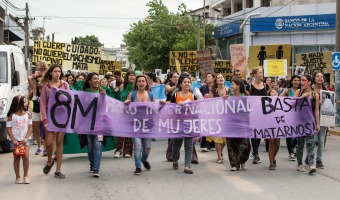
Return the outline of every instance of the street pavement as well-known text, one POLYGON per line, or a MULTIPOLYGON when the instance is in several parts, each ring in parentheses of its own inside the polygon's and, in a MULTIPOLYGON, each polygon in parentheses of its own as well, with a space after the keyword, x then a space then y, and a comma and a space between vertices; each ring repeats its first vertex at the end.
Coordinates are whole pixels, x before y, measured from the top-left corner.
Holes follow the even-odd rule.
POLYGON ((152 143, 152 149, 149 157, 149 161, 152 167, 150 171, 143 170, 140 176, 133 175, 135 168, 133 158, 113 159, 113 151, 103 153, 100 175, 100 178, 93 178, 89 170, 89 166, 86 154, 64 155, 62 171, 67 177, 61 180, 54 177, 55 165, 47 176, 41 172, 46 161, 46 157, 33 155, 36 149, 36 145, 31 145, 29 177, 32 184, 14 184, 15 176, 12 165, 13 159, 11 153, 0 154, 0 200, 24 199, 37 200, 43 199, 47 200, 64 199, 68 200, 79 199, 86 200, 127 199, 150 200, 156 199, 167 200, 177 200, 181 199, 196 200, 220 199, 279 200, 312 199, 335 200, 340 198, 340 175, 339 171, 340 163, 339 157, 340 147, 340 136, 327 136, 327 142, 323 157, 325 169, 321 169, 314 175, 296 171, 297 163, 288 160, 288 152, 286 147, 285 140, 281 140, 281 146, 277 158, 277 168, 273 171, 268 170, 269 164, 268 155, 265 151, 264 141, 260 147, 260 156, 263 163, 256 165, 252 164, 252 158, 246 164, 248 170, 232 172, 228 161, 226 147, 224 151, 225 159, 224 164, 216 164, 216 151, 203 153, 196 143, 196 148, 198 152, 199 164, 191 166, 195 174, 190 175, 183 173, 184 164, 184 151, 182 146, 179 170, 172 170, 172 162, 167 162, 165 156, 167 145, 167 139, 158 139, 152 143))

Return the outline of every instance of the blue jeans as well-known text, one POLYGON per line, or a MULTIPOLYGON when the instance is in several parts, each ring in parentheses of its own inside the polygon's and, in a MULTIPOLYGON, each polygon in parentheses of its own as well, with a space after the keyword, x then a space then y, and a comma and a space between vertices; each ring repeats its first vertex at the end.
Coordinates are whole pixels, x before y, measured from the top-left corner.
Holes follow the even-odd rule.
POLYGON ((88 143, 87 146, 88 154, 88 158, 90 162, 90 168, 94 170, 92 171, 99 171, 100 169, 100 164, 102 156, 102 142, 100 141, 98 141, 98 136, 96 135, 87 135, 87 139, 88 143))
POLYGON ((320 130, 316 137, 315 136, 317 143, 318 141, 317 150, 317 157, 316 161, 318 162, 322 162, 322 155, 324 147, 324 142, 326 134, 327 128, 328 127, 322 126, 321 125, 320 130))
POLYGON ((182 144, 183 140, 184 140, 185 158, 185 167, 191 167, 191 161, 193 149, 193 138, 191 137, 186 137, 183 139, 184 138, 178 139, 174 139, 174 141, 172 153, 172 157, 173 161, 178 161, 180 156, 180 151, 182 144))
POLYGON ((133 138, 133 142, 134 146, 133 151, 134 149, 134 159, 136 168, 141 168, 141 162, 146 161, 149 155, 151 148, 151 139, 149 138, 133 138))

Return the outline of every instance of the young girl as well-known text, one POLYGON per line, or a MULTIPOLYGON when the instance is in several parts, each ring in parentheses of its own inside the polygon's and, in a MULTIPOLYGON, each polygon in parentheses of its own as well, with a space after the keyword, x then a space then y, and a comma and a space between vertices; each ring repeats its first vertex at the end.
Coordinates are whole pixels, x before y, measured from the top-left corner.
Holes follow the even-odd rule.
MULTIPOLYGON (((275 156, 277 155, 280 145, 280 139, 278 138, 274 139, 268 139, 269 145, 268 153, 269 157, 270 164, 269 169, 270 170, 275 170, 276 166, 276 161, 275 156)), ((277 98, 278 94, 277 91, 274 89, 270 89, 268 92, 268 96, 276 96, 277 98)))
MULTIPOLYGON (((229 161, 231 166, 231 171, 235 171, 240 169, 240 168, 244 170, 246 169, 245 164, 249 157, 251 149, 250 140, 247 138, 227 138, 227 145, 229 161)), ((245 96, 245 87, 242 79, 238 78, 232 80, 231 88, 232 92, 231 96, 238 97, 245 96)))
MULTIPOLYGON (((171 96, 171 98, 170 102, 172 103, 176 103, 181 106, 183 106, 185 102, 193 101, 198 99, 190 92, 191 81, 190 76, 190 75, 186 73, 183 73, 179 78, 177 86, 180 91, 171 96)), ((190 174, 194 174, 191 168, 191 161, 193 150, 193 137, 185 137, 184 139, 185 159, 185 164, 184 173, 190 174)), ((183 139, 184 138, 178 138, 180 139, 174 139, 173 146, 172 156, 173 162, 173 169, 177 170, 179 168, 178 161, 180 156, 180 152, 179 152, 182 145, 183 139)))
MULTIPOLYGON (((136 169, 134 173, 134 175, 140 175, 142 170, 141 169, 141 163, 143 163, 144 168, 150 171, 151 167, 147 159, 151 150, 151 139, 149 138, 133 138, 134 150, 134 157, 136 169)), ((155 100, 149 91, 149 86, 146 75, 138 75, 136 78, 134 85, 134 90, 129 94, 127 98, 123 103, 127 105, 131 102, 155 102, 155 100)))
POLYGON ((21 156, 17 156, 13 153, 14 158, 14 162, 13 164, 16 177, 15 183, 18 184, 24 183, 27 184, 31 183, 28 177, 29 161, 29 138, 32 132, 32 116, 27 111, 28 103, 25 97, 21 96, 15 96, 12 101, 10 109, 7 115, 7 132, 10 138, 14 145, 14 146, 18 146, 20 144, 24 145, 26 153, 22 156, 24 172, 24 178, 22 182, 20 175, 20 162, 21 156))

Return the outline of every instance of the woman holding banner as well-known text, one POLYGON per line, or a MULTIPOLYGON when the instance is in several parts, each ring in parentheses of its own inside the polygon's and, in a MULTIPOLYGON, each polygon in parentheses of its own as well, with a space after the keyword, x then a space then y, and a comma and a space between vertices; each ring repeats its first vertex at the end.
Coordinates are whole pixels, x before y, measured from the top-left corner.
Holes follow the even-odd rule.
MULTIPOLYGON (((251 96, 267 96, 267 88, 265 83, 261 81, 263 78, 263 71, 262 67, 257 67, 252 70, 252 75, 254 78, 254 82, 250 85, 249 90, 250 97, 251 96)), ((261 163, 261 160, 258 153, 258 149, 261 141, 261 139, 258 139, 252 138, 251 141, 253 151, 252 155, 253 159, 254 157, 253 164, 257 164, 261 163)))
MULTIPOLYGON (((178 161, 180 156, 180 149, 182 145, 183 139, 184 141, 185 157, 185 164, 184 173, 189 174, 193 174, 193 170, 191 168, 191 161, 193 150, 193 137, 184 137, 186 138, 174 139, 173 140, 172 158, 173 162, 173 169, 177 170, 179 167, 178 161)), ((180 90, 173 95, 172 96, 170 102, 172 103, 176 103, 181 106, 183 106, 185 102, 188 102, 193 101, 198 99, 190 92, 191 81, 190 76, 188 73, 182 73, 178 81, 177 88, 180 90)))
MULTIPOLYGON (((117 137, 116 140, 116 149, 114 154, 114 158, 119 158, 122 153, 124 158, 130 158, 132 154, 133 150, 133 142, 131 138, 119 137, 117 137)), ((121 101, 123 102, 127 99, 128 95, 132 92, 134 86, 135 78, 135 73, 131 70, 126 73, 126 74, 122 85, 120 85, 121 97, 121 101)))
MULTIPOLYGON (((149 154, 151 150, 151 139, 149 138, 133 138, 134 152, 134 158, 136 169, 134 173, 134 175, 140 175, 142 171, 141 168, 141 164, 142 162, 145 169, 149 170, 152 168, 147 160, 149 154)), ((123 103, 127 105, 131 102, 155 102, 155 100, 151 92, 149 92, 149 86, 147 77, 144 75, 138 75, 136 78, 134 85, 134 90, 129 94, 127 98, 123 103)))
POLYGON ((166 101, 169 102, 170 102, 171 97, 172 93, 176 88, 176 86, 178 81, 178 77, 179 79, 177 72, 171 72, 168 74, 166 85, 166 94, 167 98, 166 101))
MULTIPOLYGON (((281 96, 283 96, 294 97, 295 91, 299 89, 300 89, 300 77, 297 75, 295 75, 290 79, 289 84, 283 91, 280 95, 281 96)), ((296 142, 296 138, 286 138, 286 143, 289 154, 289 159, 290 161, 294 161, 296 160, 295 153, 293 150, 295 147, 297 143, 296 142)))
POLYGON ((57 165, 55 175, 55 177, 60 179, 65 178, 65 175, 61 173, 60 169, 61 169, 62 158, 63 154, 63 148, 64 132, 52 132, 48 131, 48 125, 47 108, 49 95, 52 87, 53 88, 65 89, 69 90, 69 86, 67 82, 63 81, 64 75, 61 67, 57 64, 53 64, 47 71, 44 76, 44 84, 42 88, 40 99, 40 107, 41 119, 44 125, 45 129, 45 137, 48 160, 43 170, 44 173, 47 174, 49 173, 54 163, 54 160, 52 160, 53 149, 53 145, 56 139, 56 151, 57 165))
MULTIPOLYGON (((103 135, 94 135, 88 134, 86 135, 81 135, 86 137, 87 141, 87 148, 88 158, 90 162, 90 172, 92 172, 94 177, 98 178, 100 176, 99 172, 100 170, 100 166, 102 155, 102 149, 103 135)), ((99 93, 104 95, 106 94, 104 89, 100 86, 99 77, 97 73, 90 73, 86 76, 83 87, 83 91, 95 93, 99 93)))
MULTIPOLYGON (((209 94, 208 92, 209 98, 221 97, 225 97, 229 96, 229 92, 227 88, 226 88, 224 84, 225 82, 224 78, 222 74, 218 74, 214 80, 213 81, 213 86, 209 92, 209 94)), ((226 143, 226 138, 218 137, 206 137, 206 141, 209 143, 213 143, 214 142, 216 150, 217 156, 217 162, 218 164, 222 164, 223 162, 223 150, 226 143)))
MULTIPOLYGON (((303 75, 301 78, 301 89, 298 89, 295 93, 295 97, 310 97, 312 106, 312 108, 315 120, 316 132, 320 132, 320 125, 319 104, 319 95, 315 92, 313 91, 311 86, 312 82, 313 81, 311 76, 307 75, 303 75)), ((305 140, 306 142, 307 153, 309 168, 309 173, 312 174, 316 172, 317 171, 314 165, 314 147, 315 143, 314 139, 314 135, 310 135, 312 136, 307 136, 297 137, 297 147, 296 154, 298 163, 298 167, 297 170, 301 172, 305 172, 306 171, 304 166, 302 162, 303 158, 303 151, 305 140)))
MULTIPOLYGON (((246 169, 245 164, 249 157, 251 149, 250 142, 248 138, 227 138, 227 144, 229 161, 231 166, 231 171, 235 171, 240 169, 240 168, 244 170, 246 169)), ((231 88, 232 92, 232 96, 236 97, 245 96, 245 87, 242 79, 238 78, 232 80, 231 88)))

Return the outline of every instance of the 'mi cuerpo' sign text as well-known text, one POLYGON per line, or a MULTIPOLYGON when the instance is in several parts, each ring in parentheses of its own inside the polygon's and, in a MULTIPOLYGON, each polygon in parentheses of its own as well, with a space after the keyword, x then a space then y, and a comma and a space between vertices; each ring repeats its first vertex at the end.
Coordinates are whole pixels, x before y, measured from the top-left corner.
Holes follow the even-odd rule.
POLYGON ((314 15, 292 16, 273 17, 257 18, 250 18, 250 31, 253 32, 282 31, 295 31, 310 30, 331 29, 335 29, 336 19, 336 14, 325 14, 323 15, 314 15))

